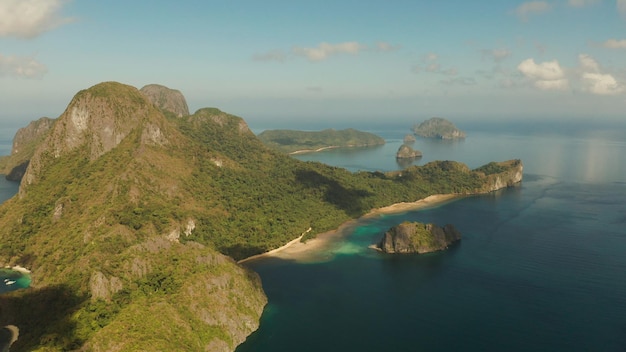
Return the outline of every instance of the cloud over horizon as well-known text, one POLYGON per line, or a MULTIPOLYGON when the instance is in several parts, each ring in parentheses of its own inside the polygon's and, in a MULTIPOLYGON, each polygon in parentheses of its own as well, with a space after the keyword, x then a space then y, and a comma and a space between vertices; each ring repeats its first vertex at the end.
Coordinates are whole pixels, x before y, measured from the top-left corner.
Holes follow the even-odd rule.
POLYGON ((351 42, 347 42, 332 44, 325 42, 320 43, 317 47, 312 48, 300 47, 293 47, 292 52, 296 55, 306 57, 310 61, 322 61, 333 55, 343 53, 355 55, 367 47, 357 42, 353 41, 351 42))
POLYGON ((2 0, 0 3, 0 36, 5 37, 11 36, 23 39, 30 39, 36 37, 45 32, 72 21, 72 19, 67 17, 62 17, 59 13, 61 9, 68 0, 2 0))
POLYGON ((600 0, 568 0, 568 5, 572 7, 575 7, 579 8, 592 5, 600 2, 600 0))
POLYGON ((538 64, 535 62, 533 58, 529 58, 520 63, 517 68, 522 74, 532 82, 534 86, 542 90, 564 90, 569 88, 569 82, 565 75, 564 71, 557 60, 543 62, 538 64))
POLYGON ((35 79, 43 77, 47 72, 46 66, 31 57, 4 56, 0 53, 0 76, 4 76, 35 79))
POLYGON ((579 62, 583 72, 581 76, 582 82, 582 89, 593 94, 600 95, 616 95, 624 92, 624 86, 617 81, 613 75, 602 72, 600 66, 595 59, 593 59, 590 55, 584 54, 579 54, 579 62))

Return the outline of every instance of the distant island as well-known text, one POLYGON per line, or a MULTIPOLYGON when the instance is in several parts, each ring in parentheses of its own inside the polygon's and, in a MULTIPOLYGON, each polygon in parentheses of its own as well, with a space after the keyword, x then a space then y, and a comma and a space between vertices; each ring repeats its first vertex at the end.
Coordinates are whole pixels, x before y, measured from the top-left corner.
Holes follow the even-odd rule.
POLYGON ((396 154, 396 159, 410 159, 421 158, 422 154, 420 150, 415 150, 411 147, 405 144, 404 144, 399 147, 399 148, 396 154))
POLYGON ((366 147, 380 145, 386 143, 384 139, 374 134, 350 128, 342 130, 328 129, 320 131, 277 130, 267 130, 261 133, 257 136, 266 146, 279 151, 290 154, 321 151, 326 149, 352 147, 366 147))
POLYGON ((427 138, 435 138, 448 140, 465 138, 466 133, 457 128, 453 123, 443 118, 435 117, 422 122, 418 125, 416 124, 412 129, 415 135, 427 138))
POLYGON ((389 229, 375 248, 387 253, 427 253, 445 249, 451 244, 460 240, 461 235, 454 226, 450 224, 446 225, 442 228, 434 224, 426 224, 418 222, 404 222, 389 229))

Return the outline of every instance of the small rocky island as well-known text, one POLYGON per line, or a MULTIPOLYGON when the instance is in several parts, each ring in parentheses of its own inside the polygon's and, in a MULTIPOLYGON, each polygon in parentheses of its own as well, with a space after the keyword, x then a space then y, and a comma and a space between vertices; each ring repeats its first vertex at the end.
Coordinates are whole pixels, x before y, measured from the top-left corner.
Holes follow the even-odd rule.
POLYGON ((410 159, 421 158, 422 154, 419 150, 415 150, 411 147, 405 144, 403 144, 398 150, 396 154, 396 159, 410 159))
POLYGON ((418 125, 416 124, 412 129, 415 135, 427 138, 434 138, 447 140, 458 139, 462 139, 466 136, 465 132, 459 129, 451 122, 443 118, 435 117, 422 122, 418 125))
POLYGON ((375 248, 386 253, 397 253, 401 254, 412 253, 427 253, 446 249, 451 244, 460 240, 461 235, 452 224, 445 225, 443 228, 433 224, 426 224, 418 222, 404 222, 389 229, 375 248))
POLYGON ((416 142, 416 140, 415 136, 411 134, 406 134, 403 139, 403 143, 408 144, 410 144, 416 142))

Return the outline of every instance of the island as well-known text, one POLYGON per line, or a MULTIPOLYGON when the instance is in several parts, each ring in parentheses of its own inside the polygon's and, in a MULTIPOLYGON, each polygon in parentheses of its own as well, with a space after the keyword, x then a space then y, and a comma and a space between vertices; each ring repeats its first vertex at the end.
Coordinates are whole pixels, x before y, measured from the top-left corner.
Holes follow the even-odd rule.
POLYGON ((374 248, 378 249, 386 253, 397 253, 401 254, 414 253, 428 253, 445 249, 454 242, 460 241, 461 235, 455 227, 450 224, 440 227, 435 224, 426 224, 418 222, 404 222, 389 229, 384 235, 381 240, 374 248))
POLYGON ((396 154, 396 159, 410 159, 421 158, 422 154, 419 150, 415 150, 411 147, 405 144, 404 144, 399 147, 399 148, 396 154))
POLYGON ((403 143, 408 144, 410 144, 416 142, 416 140, 415 136, 411 134, 406 134, 403 139, 403 143))
POLYGON ((443 118, 438 117, 434 117, 419 124, 414 125, 412 129, 415 135, 426 138, 434 138, 447 140, 460 139, 465 139, 466 133, 457 128, 453 123, 443 118))
POLYGON ((257 136, 264 144, 273 149, 286 153, 296 154, 294 153, 317 152, 328 149, 354 147, 365 147, 376 146, 385 144, 385 140, 377 135, 350 128, 342 130, 328 129, 320 131, 279 130, 265 130, 257 136))

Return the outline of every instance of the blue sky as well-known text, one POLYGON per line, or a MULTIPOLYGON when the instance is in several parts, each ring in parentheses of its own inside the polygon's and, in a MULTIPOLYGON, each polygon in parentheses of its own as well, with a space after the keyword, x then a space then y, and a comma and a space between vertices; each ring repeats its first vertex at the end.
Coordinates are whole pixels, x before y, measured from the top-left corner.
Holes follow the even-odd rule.
POLYGON ((117 81, 139 87, 156 82, 182 91, 192 111, 210 105, 243 117, 249 122, 319 118, 327 121, 400 118, 418 120, 440 115, 455 120, 533 118, 543 117, 573 119, 592 117, 620 121, 626 115, 626 0, 491 1, 285 1, 117 0, 99 1, 77 0, 1 0, 0 5, 0 120, 5 121, 28 121, 43 116, 58 117, 76 92, 103 81, 117 81))

